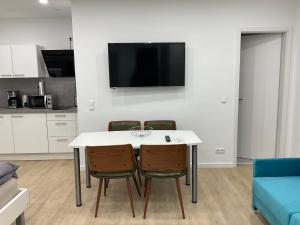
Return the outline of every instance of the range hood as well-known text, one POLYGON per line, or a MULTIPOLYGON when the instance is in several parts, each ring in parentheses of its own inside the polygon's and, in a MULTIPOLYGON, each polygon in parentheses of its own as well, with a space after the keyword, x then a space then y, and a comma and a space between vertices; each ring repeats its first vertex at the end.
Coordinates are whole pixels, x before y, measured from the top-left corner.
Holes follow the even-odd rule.
POLYGON ((41 49, 44 60, 47 69, 50 77, 73 77, 75 76, 74 55, 74 51, 72 50, 42 50, 41 49))

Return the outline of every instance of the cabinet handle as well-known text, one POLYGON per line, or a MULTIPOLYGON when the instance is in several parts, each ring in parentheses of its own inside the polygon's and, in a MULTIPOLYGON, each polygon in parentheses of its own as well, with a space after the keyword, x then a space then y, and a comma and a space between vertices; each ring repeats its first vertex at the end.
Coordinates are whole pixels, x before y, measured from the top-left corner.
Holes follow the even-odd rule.
POLYGON ((1 77, 12 77, 12 75, 7 75, 9 74, 5 75, 1 75, 1 77))
POLYGON ((23 118, 23 116, 11 116, 14 118, 23 118))
POLYGON ((57 126, 62 125, 63 126, 68 124, 66 123, 56 123, 57 126))
POLYGON ((22 74, 14 74, 15 77, 24 77, 26 75, 22 74))
POLYGON ((55 115, 55 117, 66 117, 66 115, 55 115))
POLYGON ((58 139, 55 141, 60 142, 64 142, 69 140, 67 139, 58 139))

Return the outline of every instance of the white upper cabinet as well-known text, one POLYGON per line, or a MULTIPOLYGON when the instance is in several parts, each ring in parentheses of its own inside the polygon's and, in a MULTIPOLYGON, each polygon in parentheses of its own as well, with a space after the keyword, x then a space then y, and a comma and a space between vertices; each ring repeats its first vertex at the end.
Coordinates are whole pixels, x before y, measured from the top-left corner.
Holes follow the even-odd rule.
POLYGON ((2 45, 4 46, 0 46, 0 78, 12 78, 13 76, 12 64, 11 49, 9 45, 2 45))
POLYGON ((0 78, 26 78, 45 77, 45 67, 43 58, 41 53, 42 47, 37 45, 2 45, 0 48, 0 78))
POLYGON ((45 66, 44 66, 42 57, 41 52, 42 47, 35 45, 11 45, 11 53, 12 57, 13 73, 15 78, 23 78, 40 77, 44 77, 45 75, 45 66))

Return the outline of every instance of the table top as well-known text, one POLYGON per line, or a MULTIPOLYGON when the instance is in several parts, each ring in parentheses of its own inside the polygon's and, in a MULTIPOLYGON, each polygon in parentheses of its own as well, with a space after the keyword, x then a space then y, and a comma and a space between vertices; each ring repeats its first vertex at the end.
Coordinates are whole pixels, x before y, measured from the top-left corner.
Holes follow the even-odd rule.
POLYGON ((153 130, 149 136, 143 137, 137 137, 132 134, 131 131, 116 131, 94 132, 90 132, 82 133, 73 140, 69 145, 70 147, 75 148, 79 148, 89 146, 105 146, 112 145, 131 144, 134 148, 138 148, 141 144, 156 145, 181 144, 196 145, 202 143, 202 142, 199 138, 193 131, 189 130, 153 130), (171 139, 171 142, 165 142, 165 135, 169 135, 171 139))

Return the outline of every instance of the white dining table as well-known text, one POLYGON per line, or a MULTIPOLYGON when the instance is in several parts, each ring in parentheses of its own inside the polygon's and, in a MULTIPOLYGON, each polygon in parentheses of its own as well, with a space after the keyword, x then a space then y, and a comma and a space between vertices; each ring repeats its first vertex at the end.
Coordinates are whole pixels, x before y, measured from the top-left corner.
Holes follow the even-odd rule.
MULTIPOLYGON (((94 132, 87 132, 81 133, 68 145, 73 148, 74 154, 75 185, 76 202, 76 206, 82 206, 81 189, 80 164, 80 155, 79 153, 80 149, 85 149, 86 146, 105 146, 112 145, 131 144, 135 148, 140 148, 141 145, 159 145, 182 144, 187 144, 188 148, 187 155, 187 165, 190 165, 190 149, 192 149, 192 202, 195 203, 197 202, 197 146, 202 143, 199 137, 193 131, 189 130, 152 130, 149 136, 142 137, 138 137, 133 135, 131 131, 116 131, 94 132), (171 140, 170 142, 166 142, 165 137, 166 135, 170 136, 171 140)), ((89 171, 87 167, 87 162, 85 158, 86 171, 86 187, 89 188, 91 187, 91 177, 89 171)), ((186 185, 190 185, 190 166, 188 166, 186 178, 186 185)))

